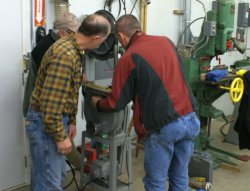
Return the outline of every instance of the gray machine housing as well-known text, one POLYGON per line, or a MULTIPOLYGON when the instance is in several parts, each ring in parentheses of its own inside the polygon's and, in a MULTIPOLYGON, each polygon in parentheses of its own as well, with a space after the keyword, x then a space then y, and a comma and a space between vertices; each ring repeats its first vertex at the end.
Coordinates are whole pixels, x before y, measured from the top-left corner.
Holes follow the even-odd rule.
POLYGON ((99 160, 96 160, 91 164, 90 169, 92 173, 92 177, 93 179, 98 178, 102 179, 103 181, 104 179, 104 182, 108 181, 108 180, 110 165, 108 158, 99 158, 99 160))
MULTIPOLYGON (((110 113, 103 112, 99 112, 92 106, 91 101, 91 97, 94 95, 105 97, 108 93, 104 91, 96 90, 95 88, 91 88, 87 86, 85 88, 83 85, 84 95, 85 93, 84 100, 84 115, 87 123, 86 130, 95 135, 103 135, 112 133, 113 134, 118 134, 122 132, 122 126, 124 121, 125 109, 118 112, 110 113)), ((93 82, 95 84, 104 88, 109 88, 111 85, 112 77, 113 75, 114 59, 111 58, 107 60, 99 60, 91 56, 85 56, 85 71, 88 77, 88 80, 93 82)))
POLYGON ((113 134, 117 134, 122 133, 123 124, 124 122, 125 110, 122 110, 118 112, 110 113, 103 112, 99 112, 92 106, 91 102, 91 98, 93 95, 104 96, 104 93, 100 92, 99 93, 95 90, 94 89, 86 88, 84 100, 84 113, 87 124, 86 128, 88 132, 94 135, 98 135, 113 134))
POLYGON ((96 143, 96 147, 97 159, 90 164, 90 172, 89 176, 92 181, 89 185, 99 191, 132 191, 132 168, 131 145, 131 137, 128 137, 127 133, 130 116, 130 109, 127 105, 123 110, 116 112, 98 112, 91 102, 91 97, 94 95, 104 97, 106 97, 111 84, 112 74, 112 59, 102 62, 92 57, 86 56, 86 73, 92 83, 83 84, 84 108, 83 110, 86 122, 86 131, 82 131, 82 140, 81 163, 80 186, 84 185, 86 174, 84 174, 83 168, 85 164, 84 157, 85 146, 86 137, 96 143), (117 179, 118 176, 125 172, 126 169, 128 176, 128 180, 127 184, 120 183, 117 179), (102 146, 104 143, 108 148, 108 153, 105 155, 102 154, 102 146))

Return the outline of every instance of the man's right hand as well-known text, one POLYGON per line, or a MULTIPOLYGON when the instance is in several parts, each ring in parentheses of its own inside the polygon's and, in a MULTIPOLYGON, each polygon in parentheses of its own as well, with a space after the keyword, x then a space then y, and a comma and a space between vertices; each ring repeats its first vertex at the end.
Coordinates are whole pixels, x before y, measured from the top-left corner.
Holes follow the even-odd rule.
POLYGON ((98 96, 92 96, 91 98, 91 102, 94 108, 96 108, 96 103, 100 100, 102 100, 102 98, 98 96))
POLYGON ((63 154, 65 155, 70 153, 72 149, 72 145, 71 141, 69 137, 68 136, 65 140, 58 142, 56 142, 57 148, 58 153, 63 154))

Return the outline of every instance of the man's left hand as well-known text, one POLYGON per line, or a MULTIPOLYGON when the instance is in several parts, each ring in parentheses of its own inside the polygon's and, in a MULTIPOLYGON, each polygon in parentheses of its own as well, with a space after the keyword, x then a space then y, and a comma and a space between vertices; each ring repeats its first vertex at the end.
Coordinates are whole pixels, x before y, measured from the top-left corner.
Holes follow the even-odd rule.
POLYGON ((68 129, 69 127, 68 132, 68 136, 72 141, 76 135, 76 125, 72 124, 69 124, 68 129))

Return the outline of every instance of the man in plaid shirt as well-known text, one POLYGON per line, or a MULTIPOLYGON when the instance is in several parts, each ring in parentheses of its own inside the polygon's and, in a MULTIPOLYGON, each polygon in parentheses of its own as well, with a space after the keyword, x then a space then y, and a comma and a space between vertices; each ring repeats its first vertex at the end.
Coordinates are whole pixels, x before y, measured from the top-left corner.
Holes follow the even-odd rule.
POLYGON ((35 82, 39 67, 42 59, 44 55, 51 45, 61 38, 67 35, 77 32, 78 29, 80 25, 80 22, 77 17, 73 14, 68 12, 61 13, 55 20, 53 25, 53 29, 50 29, 48 34, 39 41, 36 45, 31 52, 32 61, 30 66, 26 84, 25 89, 23 103, 23 113, 25 118, 27 115, 30 103, 30 98, 35 85, 35 82))
POLYGON ((81 70, 83 50, 96 49, 105 40, 110 32, 111 28, 109 21, 103 16, 98 14, 93 14, 86 17, 82 22, 77 33, 70 35, 59 40, 52 45, 45 54, 42 60, 38 73, 34 90, 31 97, 30 103, 31 105, 26 118, 26 130, 29 138, 32 166, 31 189, 33 191, 63 190, 62 183, 65 173, 65 167, 64 154, 70 153, 72 148, 71 140, 76 136, 76 117, 78 101, 78 93, 81 82, 81 70))

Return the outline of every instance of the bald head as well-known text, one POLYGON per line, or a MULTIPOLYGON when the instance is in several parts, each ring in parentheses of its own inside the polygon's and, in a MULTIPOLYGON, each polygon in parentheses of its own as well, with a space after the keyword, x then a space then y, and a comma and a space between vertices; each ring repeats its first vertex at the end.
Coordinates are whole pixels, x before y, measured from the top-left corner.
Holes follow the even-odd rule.
POLYGON ((106 17, 102 15, 98 14, 90 14, 92 15, 88 15, 82 22, 78 30, 79 33, 81 33, 86 36, 89 37, 93 35, 98 35, 104 37, 106 37, 110 32, 111 28, 110 23, 106 17))
POLYGON ((116 33, 120 33, 118 32, 124 33, 127 37, 131 38, 135 32, 140 31, 141 31, 141 27, 139 22, 135 16, 131 15, 124 15, 122 16, 117 20, 116 25, 116 33))

